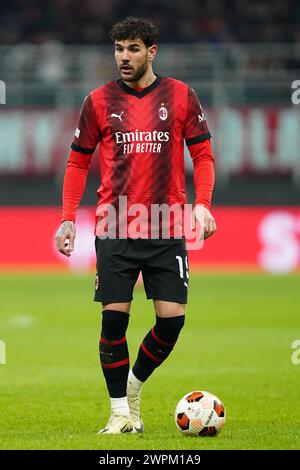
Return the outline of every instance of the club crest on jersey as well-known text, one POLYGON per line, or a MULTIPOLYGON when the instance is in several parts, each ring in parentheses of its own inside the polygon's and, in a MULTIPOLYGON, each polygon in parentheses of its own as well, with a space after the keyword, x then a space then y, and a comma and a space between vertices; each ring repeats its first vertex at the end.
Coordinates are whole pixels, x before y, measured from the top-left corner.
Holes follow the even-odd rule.
POLYGON ((158 112, 160 119, 164 121, 166 120, 168 116, 168 112, 165 106, 164 107, 164 103, 162 103, 160 108, 158 112))

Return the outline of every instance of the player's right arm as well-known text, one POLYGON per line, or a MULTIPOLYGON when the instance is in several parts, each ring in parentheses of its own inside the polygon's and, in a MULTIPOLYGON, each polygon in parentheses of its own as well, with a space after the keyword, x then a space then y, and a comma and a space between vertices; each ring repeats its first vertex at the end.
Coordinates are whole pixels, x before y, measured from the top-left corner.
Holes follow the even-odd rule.
POLYGON ((101 139, 101 135, 96 114, 91 95, 88 95, 84 101, 81 111, 79 121, 71 147, 71 150, 64 177, 63 188, 62 222, 55 236, 56 245, 59 252, 69 257, 74 249, 74 243, 76 235, 75 223, 76 217, 76 212, 82 198, 85 189, 87 176, 89 169, 92 156, 96 146, 101 139))

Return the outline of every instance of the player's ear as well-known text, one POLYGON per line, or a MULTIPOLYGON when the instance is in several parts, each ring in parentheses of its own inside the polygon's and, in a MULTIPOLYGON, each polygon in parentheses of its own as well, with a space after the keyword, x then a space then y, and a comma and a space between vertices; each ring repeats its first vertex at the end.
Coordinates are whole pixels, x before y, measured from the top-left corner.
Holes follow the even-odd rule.
POLYGON ((157 51, 157 45, 153 45, 148 48, 148 57, 150 62, 152 62, 154 59, 156 55, 157 51))

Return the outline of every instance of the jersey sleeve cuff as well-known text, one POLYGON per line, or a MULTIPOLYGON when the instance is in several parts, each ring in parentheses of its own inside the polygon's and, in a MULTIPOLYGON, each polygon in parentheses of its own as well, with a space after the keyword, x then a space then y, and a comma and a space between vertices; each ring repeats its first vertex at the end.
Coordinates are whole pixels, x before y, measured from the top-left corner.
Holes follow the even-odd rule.
POLYGON ((61 223, 65 222, 66 221, 70 221, 75 223, 75 221, 76 217, 73 215, 68 216, 68 214, 64 215, 66 214, 64 214, 61 219, 61 223))
POLYGON ((204 206, 206 209, 211 210, 211 203, 207 201, 195 201, 193 205, 193 207, 197 206, 198 205, 204 206))

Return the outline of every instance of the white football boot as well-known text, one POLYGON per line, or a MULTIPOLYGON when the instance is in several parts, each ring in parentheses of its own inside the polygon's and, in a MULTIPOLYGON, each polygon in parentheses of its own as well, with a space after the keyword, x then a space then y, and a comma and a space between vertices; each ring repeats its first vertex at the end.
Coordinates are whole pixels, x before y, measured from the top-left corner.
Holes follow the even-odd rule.
MULTIPOLYGON (((127 398, 129 407, 130 415, 131 420, 135 431, 134 432, 142 433, 144 429, 140 411, 141 399, 141 387, 137 388, 136 384, 138 380, 133 376, 132 380, 132 374, 130 371, 127 384, 127 398)), ((142 383, 138 381, 140 384, 142 383)))
POLYGON ((130 433, 134 433, 136 432, 134 428, 131 420, 129 416, 123 415, 121 415, 114 411, 112 411, 110 418, 106 426, 97 433, 100 434, 115 434, 130 433))

